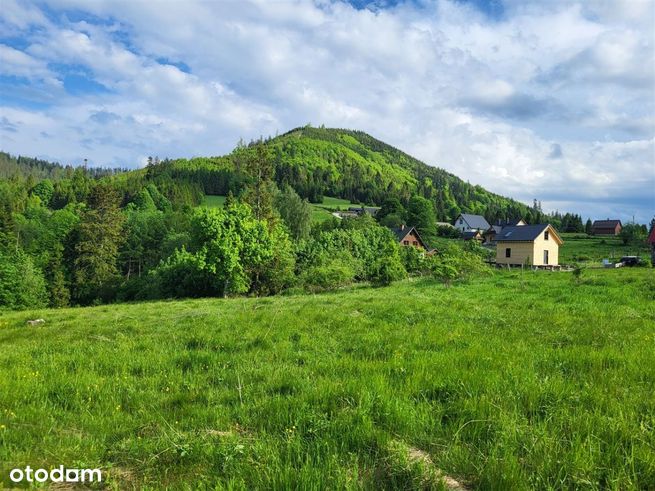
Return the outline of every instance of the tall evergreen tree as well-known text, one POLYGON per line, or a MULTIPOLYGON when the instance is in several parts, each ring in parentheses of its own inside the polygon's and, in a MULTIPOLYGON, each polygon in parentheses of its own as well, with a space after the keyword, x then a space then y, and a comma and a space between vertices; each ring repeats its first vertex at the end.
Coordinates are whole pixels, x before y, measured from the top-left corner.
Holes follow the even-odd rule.
POLYGON ((251 182, 247 190, 246 197, 246 201, 250 206, 256 219, 259 220, 265 220, 271 224, 273 223, 273 195, 274 187, 273 183, 274 169, 273 159, 267 146, 260 142, 254 145, 254 150, 250 150, 244 164, 246 173, 249 177, 251 182))
POLYGON ((119 207, 122 198, 114 188, 106 184, 98 184, 93 189, 89 197, 89 208, 84 213, 78 227, 78 238, 75 248, 74 275, 76 298, 82 302, 89 302, 98 295, 103 296, 105 287, 109 285, 118 278, 119 274, 117 263, 119 256, 119 249, 123 241, 123 227, 125 219, 119 207))

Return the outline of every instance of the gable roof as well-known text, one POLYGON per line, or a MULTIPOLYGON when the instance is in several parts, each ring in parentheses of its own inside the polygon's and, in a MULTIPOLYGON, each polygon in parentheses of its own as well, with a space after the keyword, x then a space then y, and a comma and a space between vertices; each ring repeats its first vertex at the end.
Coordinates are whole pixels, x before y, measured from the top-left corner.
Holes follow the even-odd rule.
POLYGON ((485 230, 491 226, 489 224, 483 216, 470 214, 463 214, 463 213, 457 216, 463 218, 470 228, 475 228, 485 230))
POLYGON ((521 218, 517 218, 519 219, 516 219, 501 221, 499 219, 498 223, 501 227, 510 226, 518 226, 522 224, 524 225, 528 224, 521 218))
POLYGON ((592 227, 605 228, 615 228, 617 224, 618 225, 622 225, 620 220, 612 220, 606 219, 608 220, 598 220, 594 221, 592 227))
POLYGON ((474 230, 472 231, 466 231, 462 233, 462 238, 465 240, 469 240, 477 238, 481 236, 479 232, 474 230))
POLYGON ((531 242, 536 239, 548 228, 550 233, 560 245, 563 242, 553 227, 549 224, 537 224, 535 225, 511 226, 504 227, 500 233, 499 232, 495 238, 496 242, 514 242, 527 241, 531 242))
POLYGON ((485 235, 497 234, 501 232, 503 228, 503 226, 499 225, 492 225, 482 233, 485 235))
POLYGON ((394 228, 390 229, 395 235, 398 242, 402 241, 405 237, 413 231, 415 234, 420 244, 424 249, 428 249, 426 245, 420 236, 417 229, 415 227, 405 226, 404 227, 394 228))

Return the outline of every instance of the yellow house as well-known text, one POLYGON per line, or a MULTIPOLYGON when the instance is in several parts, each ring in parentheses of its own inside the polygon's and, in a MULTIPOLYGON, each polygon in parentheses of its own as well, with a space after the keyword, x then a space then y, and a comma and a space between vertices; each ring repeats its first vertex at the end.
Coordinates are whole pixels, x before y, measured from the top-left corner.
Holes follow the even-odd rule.
POLYGON ((563 242, 553 227, 549 224, 538 224, 534 225, 512 226, 504 227, 501 232, 496 235, 496 263, 506 265, 558 266, 559 247, 563 242))

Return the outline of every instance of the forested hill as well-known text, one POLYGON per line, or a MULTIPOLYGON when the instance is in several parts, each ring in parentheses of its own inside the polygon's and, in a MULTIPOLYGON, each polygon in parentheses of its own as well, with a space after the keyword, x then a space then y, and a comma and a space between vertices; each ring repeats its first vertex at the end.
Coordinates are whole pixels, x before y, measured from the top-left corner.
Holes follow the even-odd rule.
MULTIPOLYGON (((282 135, 264 140, 275 163, 275 180, 279 186, 289 183, 301 196, 318 203, 324 194, 367 204, 380 205, 386 198, 395 197, 406 203, 412 195, 420 194, 434 203, 437 218, 442 221, 452 220, 461 212, 481 214, 491 220, 523 217, 534 224, 545 219, 540 211, 511 199, 490 192, 479 186, 475 186, 442 169, 430 166, 391 146, 363 132, 343 129, 316 128, 308 126, 294 129, 282 135)), ((148 170, 153 174, 165 173, 176 179, 188 179, 199 184, 207 194, 238 194, 245 184, 239 173, 240 165, 254 149, 256 142, 239 145, 229 156, 175 160, 148 170)))
MULTIPOLYGON (((413 195, 421 195, 433 203, 438 221, 452 221, 461 212, 484 215, 490 223, 499 219, 524 218, 530 223, 558 221, 558 217, 547 217, 539 209, 490 192, 479 186, 473 185, 440 168, 430 166, 407 154, 361 131, 305 126, 263 141, 274 164, 274 180, 280 188, 287 183, 302 197, 312 202, 321 202, 323 196, 332 196, 372 205, 381 205, 385 199, 394 197, 406 204, 413 195)), ((214 157, 198 157, 190 159, 164 160, 155 159, 143 170, 124 172, 119 169, 90 168, 83 174, 94 179, 114 175, 113 180, 122 189, 125 205, 148 181, 163 189, 189 196, 185 200, 197 201, 201 193, 213 195, 241 194, 248 184, 244 164, 256 154, 257 141, 248 144, 241 143, 229 155, 214 157)), ((19 175, 35 182, 45 178, 55 182, 55 196, 70 194, 65 185, 73 178, 81 179, 82 169, 25 157, 15 157, 0 151, 0 179, 19 175)), ((56 202, 68 202, 58 198, 56 202)))

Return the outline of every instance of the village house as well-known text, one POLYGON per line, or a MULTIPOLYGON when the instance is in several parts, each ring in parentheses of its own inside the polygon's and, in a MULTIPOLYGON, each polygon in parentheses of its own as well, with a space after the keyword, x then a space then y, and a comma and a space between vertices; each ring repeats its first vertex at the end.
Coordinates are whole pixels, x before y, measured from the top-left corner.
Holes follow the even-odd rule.
POLYGON ((521 225, 504 227, 500 233, 496 235, 496 263, 502 265, 520 266, 524 265, 539 266, 558 266, 559 252, 559 247, 563 242, 553 227, 549 224, 539 224, 535 225, 521 225))
POLYGON ((487 230, 490 226, 484 217, 479 215, 465 214, 460 214, 456 219, 454 223, 454 227, 458 229, 462 233, 476 230, 482 233, 483 231, 487 230))
POLYGON ((593 222, 591 234, 594 235, 619 235, 622 229, 622 225, 620 220, 614 220, 609 218, 606 220, 597 220, 593 222))
POLYGON ((403 224, 398 228, 392 229, 392 230, 401 246, 414 247, 428 251, 428 249, 425 243, 424 243, 415 227, 410 227, 403 224))
POLYGON ((498 220, 496 224, 492 225, 486 230, 482 234, 483 239, 485 245, 494 245, 496 235, 501 232, 504 227, 509 226, 523 226, 528 224, 523 219, 514 220, 504 221, 498 220))
POLYGON ((654 268, 655 266, 655 225, 653 225, 647 240, 651 247, 651 263, 654 268))
POLYGON ((375 217, 377 213, 379 210, 379 208, 362 206, 357 207, 352 206, 348 208, 348 212, 353 212, 360 216, 366 214, 375 217))
POLYGON ((481 233, 477 230, 473 230, 471 231, 466 231, 462 233, 462 237, 464 241, 475 240, 481 242, 483 241, 483 237, 481 233))

